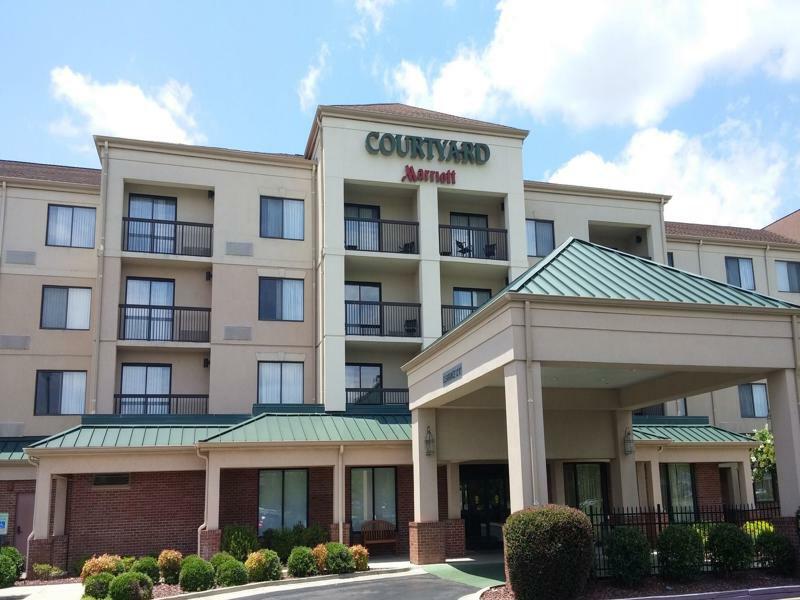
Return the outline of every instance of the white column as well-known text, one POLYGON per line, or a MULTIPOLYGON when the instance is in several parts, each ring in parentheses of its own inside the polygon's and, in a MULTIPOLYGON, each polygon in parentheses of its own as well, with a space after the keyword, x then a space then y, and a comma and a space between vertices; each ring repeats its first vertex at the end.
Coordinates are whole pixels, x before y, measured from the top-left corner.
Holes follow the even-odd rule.
POLYGON ((205 516, 206 530, 210 531, 219 529, 220 493, 220 468, 212 453, 208 460, 206 478, 206 514, 205 516))
POLYGON ((414 409, 412 413, 412 450, 414 494, 414 522, 438 522, 438 485, 436 452, 429 456, 426 451, 425 439, 429 428, 435 440, 437 435, 436 428, 436 409, 414 409))
POLYGON ((421 304, 421 329, 423 340, 423 348, 442 335, 441 314, 441 283, 439 261, 439 232, 438 191, 436 186, 423 186, 418 189, 417 200, 417 215, 419 223, 419 241, 420 259, 418 275, 419 281, 419 300, 421 304))
POLYGON ((447 466, 447 495, 448 519, 461 519, 462 502, 460 484, 460 467, 459 463, 449 463, 447 466))
POLYGON ((508 195, 504 204, 506 220, 506 228, 508 233, 509 273, 509 280, 512 280, 523 273, 528 267, 526 229, 526 218, 524 192, 521 185, 518 190, 512 190, 508 195))
POLYGON ((554 503, 563 505, 566 504, 566 498, 564 480, 564 471, 563 469, 564 461, 551 461, 550 466, 552 489, 549 490, 549 501, 554 503))
POLYGON ((800 421, 798 415, 798 400, 795 370, 787 369, 771 373, 767 378, 769 400, 772 416, 771 420, 775 439, 775 448, 780 494, 782 516, 793 516, 800 505, 800 421))
POLYGON ((50 471, 42 467, 41 462, 37 469, 36 485, 34 503, 33 532, 34 539, 47 539, 49 536, 50 510, 50 504, 52 484, 52 475, 50 471))
POLYGON ((543 409, 541 382, 541 363, 531 362, 529 387, 525 361, 513 361, 504 367, 506 415, 511 512, 516 511, 528 506, 546 503, 548 498, 544 442, 543 409))
POLYGON ((626 433, 632 434, 632 411, 615 411, 613 416, 614 420, 614 436, 616 447, 616 457, 611 461, 612 495, 612 503, 618 507, 630 507, 639 505, 636 481, 636 473, 635 452, 625 454, 624 447, 626 433))
POLYGON ((342 411, 346 410, 345 387, 345 269, 344 255, 326 255, 323 260, 323 272, 322 315, 323 319, 322 364, 323 397, 326 411, 342 411))
POLYGON ((661 492, 660 469, 660 463, 657 461, 648 461, 646 465, 648 492, 648 502, 653 506, 651 507, 663 506, 663 501, 661 492))
POLYGON ((64 476, 55 476, 55 498, 53 520, 53 537, 64 535, 65 530, 68 481, 64 476))
POLYGON ((333 511, 334 521, 338 526, 338 542, 343 543, 343 525, 345 517, 344 495, 345 483, 344 452, 344 446, 340 446, 337 458, 337 462, 334 466, 333 479, 333 511))

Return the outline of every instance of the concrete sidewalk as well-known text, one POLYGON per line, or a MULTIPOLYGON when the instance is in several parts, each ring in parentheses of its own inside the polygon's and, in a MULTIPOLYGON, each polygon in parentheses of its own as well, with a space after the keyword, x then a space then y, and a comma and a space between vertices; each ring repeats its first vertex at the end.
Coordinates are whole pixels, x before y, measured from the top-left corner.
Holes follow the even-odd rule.
POLYGON ((79 583, 70 583, 68 584, 56 584, 36 586, 16 586, 4 589, 0 589, 0 600, 22 599, 31 600, 80 600, 83 595, 83 585, 79 583))

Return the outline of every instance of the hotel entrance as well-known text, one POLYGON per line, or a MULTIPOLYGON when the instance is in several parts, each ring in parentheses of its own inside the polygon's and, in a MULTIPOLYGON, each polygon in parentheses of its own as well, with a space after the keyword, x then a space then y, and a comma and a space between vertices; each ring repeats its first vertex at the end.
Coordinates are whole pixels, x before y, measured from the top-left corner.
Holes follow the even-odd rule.
POLYGON ((508 464, 461 464, 460 469, 460 480, 462 500, 462 516, 465 528, 466 548, 473 550, 499 549, 503 547, 502 527, 510 513, 508 464))

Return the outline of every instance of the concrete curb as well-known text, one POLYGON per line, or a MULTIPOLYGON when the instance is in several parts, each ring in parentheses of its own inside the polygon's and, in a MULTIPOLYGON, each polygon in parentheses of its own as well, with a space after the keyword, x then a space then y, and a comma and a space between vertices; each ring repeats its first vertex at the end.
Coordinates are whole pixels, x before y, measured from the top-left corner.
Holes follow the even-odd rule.
POLYGON ((649 596, 620 599, 618 600, 679 600, 683 599, 690 600, 737 600, 744 599, 775 600, 789 598, 796 596, 800 596, 800 585, 793 585, 789 586, 780 586, 774 587, 745 589, 689 594, 649 596))
POLYGON ((220 595, 282 586, 287 585, 299 585, 308 583, 340 579, 345 580, 355 579, 370 576, 394 574, 412 571, 414 567, 408 566, 364 571, 345 574, 322 575, 302 578, 283 579, 273 581, 257 582, 236 586, 227 587, 198 592, 193 592, 161 598, 160 600, 190 600, 198 598, 208 598, 220 595))
POLYGON ((488 586, 478 590, 479 591, 469 594, 465 595, 459 598, 459 600, 480 600, 481 596, 487 591, 491 589, 500 586, 498 585, 491 585, 493 586, 488 586))

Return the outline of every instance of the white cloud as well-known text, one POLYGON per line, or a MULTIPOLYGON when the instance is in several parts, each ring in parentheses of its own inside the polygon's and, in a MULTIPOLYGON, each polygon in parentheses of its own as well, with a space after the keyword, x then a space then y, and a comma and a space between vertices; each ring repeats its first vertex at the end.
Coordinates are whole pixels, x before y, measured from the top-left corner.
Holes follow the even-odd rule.
POLYGON ((327 44, 323 43, 320 48, 315 61, 309 67, 305 76, 300 80, 297 91, 301 108, 304 111, 316 105, 317 101, 319 82, 327 63, 327 59, 329 52, 327 44))
POLYGON ((737 76, 757 68, 780 80, 800 79, 800 37, 795 28, 800 19, 800 2, 793 0, 736 1, 710 0, 704 2, 620 0, 612 2, 501 0, 497 6, 499 14, 492 40, 483 48, 460 47, 448 62, 426 70, 418 64, 402 60, 389 78, 409 103, 471 116, 491 117, 501 105, 522 109, 538 117, 554 113, 579 126, 632 123, 642 128, 659 122, 671 107, 689 98, 707 78, 737 76))
POLYGON ((385 10, 394 4, 396 0, 355 0, 355 8, 359 18, 358 22, 351 27, 351 36, 363 44, 371 28, 373 32, 377 33, 381 31, 383 23, 385 10))
POLYGON ((783 147, 762 143, 749 125, 741 121, 730 119, 707 135, 691 137, 682 132, 648 128, 634 134, 620 155, 608 161, 591 151, 576 156, 560 167, 549 179, 554 182, 661 193, 673 196, 665 208, 666 219, 670 220, 754 227, 761 227, 774 220, 780 201, 780 190, 788 164, 788 159, 783 147))
POLYGON ((53 68, 50 74, 53 95, 72 109, 71 114, 51 123, 49 129, 52 134, 70 137, 84 133, 109 135, 189 144, 200 143, 205 140, 189 110, 192 91, 188 85, 171 80, 162 86, 153 94, 149 94, 136 84, 121 80, 111 83, 102 83, 95 81, 89 76, 74 71, 68 66, 53 68))

